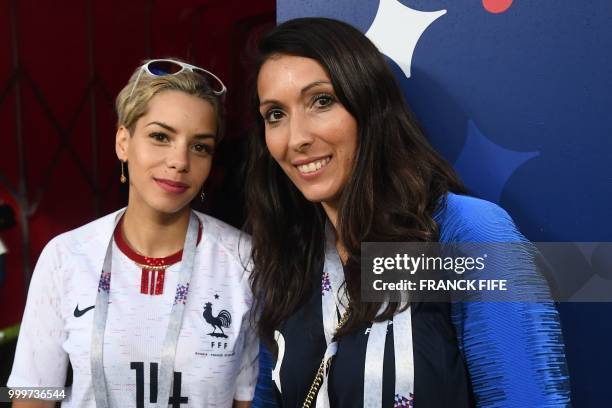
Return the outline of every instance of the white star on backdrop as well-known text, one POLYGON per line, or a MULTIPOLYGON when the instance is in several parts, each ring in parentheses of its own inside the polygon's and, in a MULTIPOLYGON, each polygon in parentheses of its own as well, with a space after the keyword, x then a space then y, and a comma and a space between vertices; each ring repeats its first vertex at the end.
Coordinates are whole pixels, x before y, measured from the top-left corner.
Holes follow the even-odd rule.
POLYGON ((380 0, 379 7, 376 15, 366 35, 377 47, 380 51, 392 59, 402 70, 408 79, 411 74, 411 65, 413 53, 419 39, 430 24, 446 13, 446 9, 432 12, 424 12, 412 9, 395 0, 380 0))

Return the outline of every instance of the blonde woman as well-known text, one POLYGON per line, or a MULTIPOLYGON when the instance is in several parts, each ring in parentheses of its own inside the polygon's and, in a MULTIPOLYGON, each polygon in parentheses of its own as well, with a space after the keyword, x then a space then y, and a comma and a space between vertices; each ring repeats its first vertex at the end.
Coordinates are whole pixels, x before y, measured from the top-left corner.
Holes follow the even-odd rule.
MULTIPOLYGON (((214 150, 222 135, 222 99, 227 89, 213 73, 177 60, 150 60, 137 69, 116 99, 118 117, 115 150, 122 167, 120 182, 129 183, 128 207, 52 239, 41 254, 33 275, 11 375, 8 382, 9 387, 60 387, 64 385, 69 359, 74 372, 71 396, 62 401, 64 407, 248 407, 252 398, 257 368, 257 341, 249 321, 251 297, 245 268, 250 242, 234 228, 216 219, 191 210, 190 202, 200 195, 211 168, 214 150)), ((48 401, 14 402, 15 407, 54 406, 48 401)))

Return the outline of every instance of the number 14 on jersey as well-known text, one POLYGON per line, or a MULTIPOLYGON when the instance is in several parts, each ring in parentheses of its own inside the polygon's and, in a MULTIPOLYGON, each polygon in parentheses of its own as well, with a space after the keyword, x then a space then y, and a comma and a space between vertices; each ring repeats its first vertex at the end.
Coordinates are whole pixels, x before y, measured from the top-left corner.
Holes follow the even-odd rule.
MULTIPOLYGON (((136 408, 145 408, 144 399, 145 389, 144 382, 144 362, 130 362, 130 369, 135 370, 136 378, 136 408)), ((182 405, 188 403, 188 397, 181 396, 182 372, 174 372, 173 385, 170 397, 168 403, 172 408, 181 408, 182 405)), ((157 403, 158 395, 158 363, 150 363, 149 400, 150 403, 157 403)))

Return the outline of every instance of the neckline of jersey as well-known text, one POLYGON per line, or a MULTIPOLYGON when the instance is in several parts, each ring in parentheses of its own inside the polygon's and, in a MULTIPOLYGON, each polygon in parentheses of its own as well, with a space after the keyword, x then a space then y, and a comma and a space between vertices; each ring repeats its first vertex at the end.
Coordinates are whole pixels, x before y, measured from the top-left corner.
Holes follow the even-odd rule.
MULTIPOLYGON (((159 258, 149 257, 140 254, 130 247, 126 240, 125 240, 121 231, 123 221, 123 217, 122 215, 113 233, 113 237, 117 246, 123 254, 127 256, 131 260, 140 265, 153 266, 169 266, 182 260, 183 248, 175 253, 168 256, 159 258)), ((202 236, 202 224, 198 217, 198 236, 196 246, 200 243, 202 236)))

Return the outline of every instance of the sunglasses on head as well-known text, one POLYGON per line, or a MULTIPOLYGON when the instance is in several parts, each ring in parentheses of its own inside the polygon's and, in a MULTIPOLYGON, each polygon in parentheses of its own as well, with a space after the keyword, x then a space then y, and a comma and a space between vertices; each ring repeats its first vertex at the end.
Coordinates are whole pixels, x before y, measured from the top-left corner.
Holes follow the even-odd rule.
POLYGON ((176 75, 186 70, 188 70, 197 74, 204 78, 210 89, 215 95, 219 96, 224 95, 227 89, 221 80, 214 74, 202 68, 182 62, 169 59, 155 59, 147 62, 140 67, 138 75, 135 81, 129 96, 130 99, 142 74, 144 72, 152 76, 157 76, 176 75))

